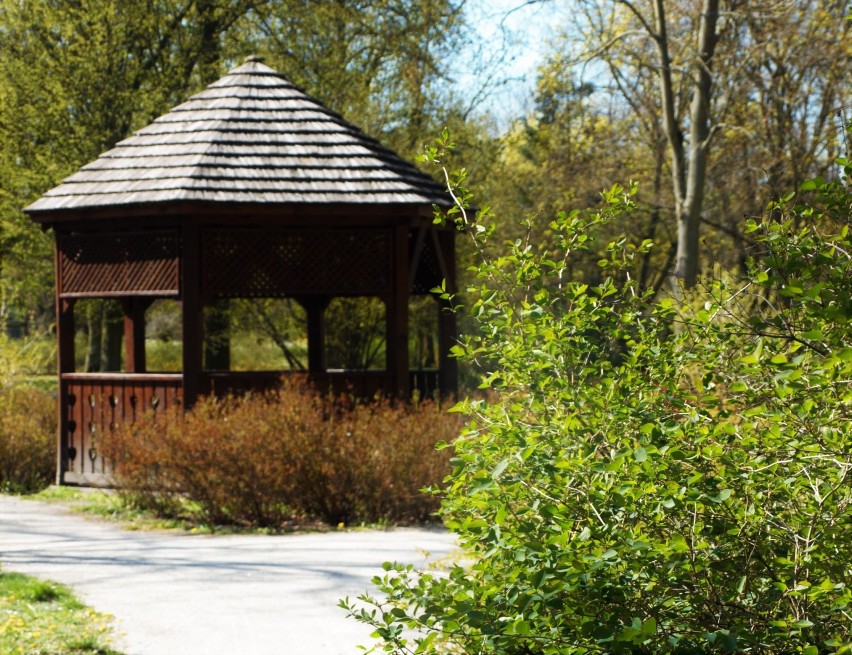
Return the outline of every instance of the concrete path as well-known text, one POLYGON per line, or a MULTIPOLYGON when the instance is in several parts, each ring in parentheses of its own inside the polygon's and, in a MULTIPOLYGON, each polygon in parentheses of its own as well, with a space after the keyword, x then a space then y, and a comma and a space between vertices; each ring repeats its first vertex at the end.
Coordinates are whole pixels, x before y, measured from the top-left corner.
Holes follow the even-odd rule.
POLYGON ((60 506, 0 495, 0 563, 4 570, 20 572, 68 584, 95 610, 113 615, 119 639, 115 645, 129 655, 346 655, 358 653, 357 644, 370 644, 369 628, 345 617, 345 612, 337 607, 338 599, 367 591, 371 577, 381 572, 381 562, 394 560, 423 565, 427 551, 433 560, 452 551, 452 536, 440 530, 407 529, 270 536, 235 535, 211 536, 125 531, 116 525, 80 516, 60 506))

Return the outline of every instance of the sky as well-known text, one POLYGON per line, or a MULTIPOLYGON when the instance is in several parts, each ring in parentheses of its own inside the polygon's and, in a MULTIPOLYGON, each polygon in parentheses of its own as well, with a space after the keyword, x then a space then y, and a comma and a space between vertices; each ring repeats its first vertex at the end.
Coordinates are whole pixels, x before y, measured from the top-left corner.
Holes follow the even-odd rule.
POLYGON ((482 48, 482 52, 474 53, 470 59, 464 58, 459 62, 455 74, 459 89, 475 92, 483 76, 481 71, 476 70, 477 61, 491 61, 495 69, 498 65, 502 72, 503 82, 490 93, 485 107, 503 128, 512 120, 531 111, 537 69, 548 53, 548 43, 555 35, 565 18, 565 3, 544 0, 539 2, 528 2, 524 0, 473 0, 468 6, 470 22, 475 26, 482 48))

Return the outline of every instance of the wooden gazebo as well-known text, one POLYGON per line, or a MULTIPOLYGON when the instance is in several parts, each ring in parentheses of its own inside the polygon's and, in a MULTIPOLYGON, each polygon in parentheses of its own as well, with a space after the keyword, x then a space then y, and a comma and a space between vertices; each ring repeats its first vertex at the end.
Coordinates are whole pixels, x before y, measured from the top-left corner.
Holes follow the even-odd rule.
POLYGON ((454 230, 433 225, 433 205, 446 206, 448 198, 437 183, 286 80, 256 57, 251 59, 80 170, 25 209, 33 220, 55 233, 55 256, 59 391, 58 483, 97 484, 107 480, 109 465, 98 451, 99 435, 147 409, 159 410, 178 403, 190 407, 199 395, 270 387, 282 374, 269 372, 204 371, 202 309, 217 300, 231 298, 294 298, 304 307, 307 318, 308 377, 320 387, 370 396, 378 392, 406 398, 415 387, 424 393, 456 391, 456 369, 448 354, 455 334, 454 315, 437 305, 441 362, 437 371, 409 371, 409 297, 427 293, 444 280, 454 288, 454 230), (324 360, 324 310, 331 298, 343 296, 378 296, 385 303, 386 368, 379 371, 327 370, 324 360), (124 371, 108 373, 75 372, 74 303, 83 298, 118 298, 124 311, 124 371), (181 373, 148 372, 145 360, 145 310, 157 298, 180 300, 183 335, 181 373))

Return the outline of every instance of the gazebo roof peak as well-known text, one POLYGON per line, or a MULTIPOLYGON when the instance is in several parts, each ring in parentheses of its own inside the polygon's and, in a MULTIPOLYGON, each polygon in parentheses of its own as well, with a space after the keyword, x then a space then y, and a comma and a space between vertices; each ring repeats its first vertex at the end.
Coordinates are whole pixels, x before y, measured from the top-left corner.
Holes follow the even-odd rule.
POLYGON ((254 55, 214 83, 127 138, 51 190, 25 210, 36 220, 49 222, 52 216, 100 208, 188 202, 273 204, 446 205, 449 199, 439 184, 293 84, 254 55))

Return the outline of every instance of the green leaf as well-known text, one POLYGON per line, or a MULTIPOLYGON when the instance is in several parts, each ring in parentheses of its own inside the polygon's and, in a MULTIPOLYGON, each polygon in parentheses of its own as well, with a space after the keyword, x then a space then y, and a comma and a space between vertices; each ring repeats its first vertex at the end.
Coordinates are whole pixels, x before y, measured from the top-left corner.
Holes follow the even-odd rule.
POLYGON ((494 469, 491 474, 491 479, 495 480, 504 472, 508 465, 508 459, 504 458, 498 463, 494 469))
POLYGON ((647 636, 651 636, 657 633, 657 623, 655 618, 651 617, 643 621, 641 631, 643 635, 647 636))
POLYGON ((717 503, 721 503, 730 498, 733 493, 732 489, 724 489, 714 496, 710 496, 710 500, 717 503))

